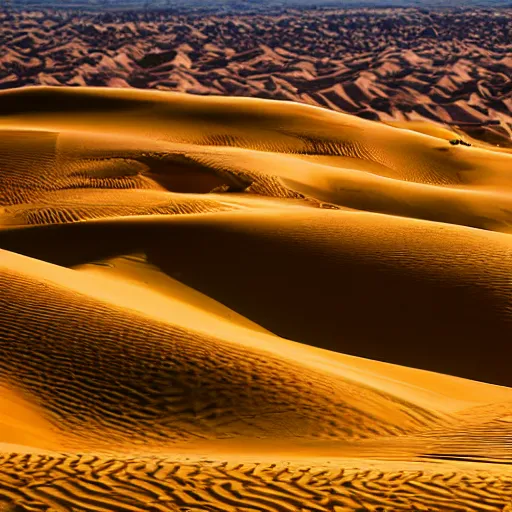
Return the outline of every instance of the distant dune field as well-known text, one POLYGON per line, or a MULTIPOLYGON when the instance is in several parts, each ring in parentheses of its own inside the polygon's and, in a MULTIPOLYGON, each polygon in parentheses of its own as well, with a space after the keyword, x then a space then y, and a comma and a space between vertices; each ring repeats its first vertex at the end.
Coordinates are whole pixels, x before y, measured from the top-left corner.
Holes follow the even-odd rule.
POLYGON ((313 106, 281 101, 109 88, 29 87, 0 93, 0 511, 267 511, 278 512, 510 511, 512 502, 512 379, 510 371, 512 328, 512 151, 474 140, 472 147, 449 144, 459 134, 430 123, 389 125, 313 106))
MULTIPOLYGON (((63 7, 66 2, 43 0, 46 9, 6 10, 0 13, 0 90, 30 85, 101 86, 165 90, 207 95, 243 96, 297 101, 388 123, 408 121, 435 123, 494 145, 512 147, 512 10, 491 1, 479 0, 479 5, 492 4, 493 8, 472 7, 473 1, 439 1, 443 9, 431 7, 437 2, 418 1, 416 8, 290 8, 302 2, 288 2, 288 8, 276 6, 287 2, 184 2, 171 2, 164 6, 157 0, 143 10, 114 10, 124 4, 120 1, 104 2, 89 12, 61 9, 52 11, 51 6, 63 7)), ((338 1, 338 6, 350 6, 355 2, 338 1)))

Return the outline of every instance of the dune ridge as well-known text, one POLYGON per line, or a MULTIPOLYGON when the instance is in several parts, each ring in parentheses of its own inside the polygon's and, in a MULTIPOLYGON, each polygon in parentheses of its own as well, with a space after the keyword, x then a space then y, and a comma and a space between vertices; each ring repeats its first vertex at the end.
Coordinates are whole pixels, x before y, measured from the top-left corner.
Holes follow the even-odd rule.
POLYGON ((0 511, 291 511, 507 511, 512 498, 511 462, 512 390, 508 361, 512 322, 512 154, 481 142, 469 147, 451 146, 446 131, 406 129, 293 102, 121 89, 47 87, 0 91, 0 511))

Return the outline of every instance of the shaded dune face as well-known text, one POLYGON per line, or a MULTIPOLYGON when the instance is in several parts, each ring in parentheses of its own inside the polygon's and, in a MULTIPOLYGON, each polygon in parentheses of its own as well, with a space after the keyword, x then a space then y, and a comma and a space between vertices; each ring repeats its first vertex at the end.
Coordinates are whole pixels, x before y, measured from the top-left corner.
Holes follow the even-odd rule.
POLYGON ((182 281, 213 297, 280 336, 336 351, 506 385, 512 385, 506 365, 499 363, 502 356, 510 353, 507 341, 512 333, 512 244, 508 237, 487 237, 471 232, 409 224, 399 219, 379 219, 370 214, 326 212, 321 214, 291 215, 283 222, 272 220, 264 226, 254 219, 223 219, 218 223, 196 223, 190 232, 187 226, 171 237, 176 245, 167 254, 158 247, 148 252, 148 258, 168 273, 178 272, 182 281), (495 351, 482 351, 483 340, 492 340, 495 351), (208 254, 208 265, 201 259, 200 254, 208 254))
POLYGON ((292 211, 281 217, 268 210, 258 213, 225 213, 203 216, 113 221, 11 230, 0 233, 0 243, 7 249, 67 266, 142 250, 150 262, 169 275, 215 299, 267 329, 283 337, 340 352, 506 385, 511 384, 504 354, 508 354, 508 339, 512 329, 511 300, 512 244, 508 235, 374 214, 316 210, 292 211), (482 351, 483 340, 492 340, 494 351, 482 351))

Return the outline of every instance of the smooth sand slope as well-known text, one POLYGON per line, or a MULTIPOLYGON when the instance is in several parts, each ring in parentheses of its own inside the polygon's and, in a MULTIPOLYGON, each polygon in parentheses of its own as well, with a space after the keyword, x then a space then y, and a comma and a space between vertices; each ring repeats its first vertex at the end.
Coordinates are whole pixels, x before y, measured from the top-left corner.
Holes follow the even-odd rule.
POLYGON ((512 401, 508 346, 512 331, 512 154, 483 147, 452 147, 445 138, 290 103, 120 90, 35 88, 0 92, 0 510, 277 511, 505 510, 512 501, 511 451, 512 401))

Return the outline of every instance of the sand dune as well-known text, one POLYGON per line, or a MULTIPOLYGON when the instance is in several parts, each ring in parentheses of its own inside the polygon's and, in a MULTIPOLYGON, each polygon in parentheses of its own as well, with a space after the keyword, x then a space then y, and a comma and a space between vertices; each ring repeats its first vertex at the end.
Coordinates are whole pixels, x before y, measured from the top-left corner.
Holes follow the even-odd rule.
POLYGON ((0 510, 273 511, 506 510, 512 499, 511 461, 512 389, 508 360, 512 323, 512 154, 478 142, 471 147, 450 146, 452 132, 432 126, 391 126, 311 106, 257 99, 188 96, 184 94, 120 89, 44 87, 0 92, 0 510))
POLYGON ((510 273, 512 269, 512 243, 508 235, 368 213, 311 210, 282 212, 264 209, 254 213, 231 212, 201 216, 177 216, 169 218, 103 221, 0 232, 0 243, 7 249, 64 265, 73 265, 142 250, 150 261, 170 277, 177 275, 182 282, 212 297, 273 332, 287 338, 342 352, 510 386, 508 364, 502 355, 508 352, 508 333, 510 329, 510 273), (481 339, 493 340, 493 350, 481 352, 481 339))
POLYGON ((450 127, 500 146, 509 145, 512 126, 510 15, 507 9, 449 8, 441 9, 320 9, 316 10, 278 9, 265 13, 196 13, 178 9, 166 12, 161 10, 87 13, 74 11, 31 10, 0 13, 0 89, 36 85, 98 86, 148 88, 192 93, 246 96, 298 101, 382 121, 427 121, 450 127))

